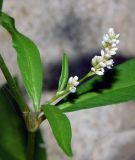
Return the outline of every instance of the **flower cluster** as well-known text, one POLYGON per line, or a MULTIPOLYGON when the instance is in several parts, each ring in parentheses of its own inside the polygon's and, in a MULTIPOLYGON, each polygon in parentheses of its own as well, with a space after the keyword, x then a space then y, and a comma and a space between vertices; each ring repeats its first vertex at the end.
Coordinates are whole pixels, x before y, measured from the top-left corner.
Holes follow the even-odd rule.
MULTIPOLYGON (((102 43, 101 55, 100 56, 96 56, 93 58, 91 64, 92 62, 91 72, 98 75, 103 75, 104 73, 104 69, 106 68, 111 69, 113 66, 114 62, 112 58, 116 53, 117 49, 118 50, 117 46, 119 43, 119 39, 120 35, 119 34, 115 34, 113 27, 112 29, 111 27, 108 31, 108 33, 104 35, 102 43)), ((80 85, 79 84, 78 77, 76 76, 69 78, 67 86, 68 86, 69 90, 71 93, 75 93, 76 91, 76 86, 80 85)), ((87 76, 86 76, 83 80, 87 78, 87 76)), ((81 83, 81 80, 80 81, 81 83)))
POLYGON ((115 34, 114 30, 115 29, 111 28, 108 30, 108 34, 105 34, 103 38, 102 45, 101 56, 95 56, 92 60, 92 66, 91 71, 98 75, 103 75, 104 73, 104 68, 107 67, 109 69, 111 69, 113 65, 114 61, 113 62, 112 56, 115 55, 117 50, 118 50, 117 45, 118 43, 119 45, 119 36, 120 36, 119 34, 115 34))
POLYGON ((68 83, 69 89, 71 93, 75 93, 76 91, 76 86, 80 85, 79 84, 78 77, 76 76, 72 77, 70 77, 68 81, 68 83))

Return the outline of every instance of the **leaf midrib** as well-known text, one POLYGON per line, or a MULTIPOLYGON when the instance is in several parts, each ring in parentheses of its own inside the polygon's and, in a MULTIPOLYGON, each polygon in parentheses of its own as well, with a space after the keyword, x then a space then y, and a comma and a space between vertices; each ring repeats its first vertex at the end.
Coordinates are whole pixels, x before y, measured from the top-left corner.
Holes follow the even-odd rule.
MULTIPOLYGON (((24 54, 25 58, 27 61, 26 60, 29 70, 32 71, 32 65, 30 59, 30 55, 28 54, 24 54)), ((34 102, 35 103, 35 98, 38 103, 38 96, 36 90, 35 85, 30 85, 32 86, 28 88, 31 90, 31 87, 33 91, 31 93, 33 92, 34 94, 35 95, 33 100, 34 102)), ((30 53, 29 48, 28 46, 28 50, 26 50, 24 45, 23 44, 20 40, 20 37, 17 35, 18 39, 19 37, 19 43, 22 45, 23 49, 27 52, 23 52, 25 53, 28 52, 26 53, 30 53)), ((31 79, 32 83, 35 84, 35 82, 33 78, 33 73, 31 72, 29 72, 31 79)), ((19 34, 22 36, 20 33, 16 32, 16 34, 19 34)), ((22 37, 25 38, 25 37, 26 36, 22 37)), ((19 53, 18 56, 19 58, 19 53)), ((37 105, 38 105, 38 104, 34 104, 37 105)))
MULTIPOLYGON (((70 101, 64 103, 59 106, 59 107, 61 110, 65 109, 63 110, 70 108, 71 108, 71 104, 73 107, 73 105, 77 105, 77 103, 81 103, 87 100, 87 99, 91 99, 102 95, 100 94, 97 93, 97 94, 91 97, 88 97, 88 96, 82 100, 78 101, 75 101, 75 103, 68 102, 70 101), (64 107, 64 105, 65 105, 65 106, 64 107), (63 107, 62 108, 62 106, 63 106, 63 107)), ((124 89, 129 88, 134 86, 135 88, 135 84, 133 85, 131 85, 124 87, 114 90, 109 91, 112 92, 122 89, 124 89)), ((83 98, 81 97, 86 96, 86 94, 81 96, 78 98, 83 98)), ((91 93, 87 93, 87 95, 89 94, 91 93)), ((108 92, 103 92, 106 93, 108 92)), ((73 111, 75 111, 74 109, 73 111)), ((93 92, 92 91, 92 93, 93 93, 93 92)))
MULTIPOLYGON (((56 122, 58 127, 59 133, 60 133, 60 137, 62 137, 61 139, 62 139, 62 142, 64 146, 64 150, 67 151, 65 150, 66 149, 66 144, 65 144, 65 141, 63 140, 63 136, 62 136, 63 135, 61 131, 62 131, 62 128, 61 125, 60 125, 59 120, 57 119, 57 115, 59 116, 59 114, 56 113, 56 112, 51 111, 55 116, 56 117, 55 121, 56 120, 56 122)), ((58 140, 59 143, 59 145, 61 141, 58 140)), ((65 117, 64 117, 64 120, 65 120, 65 117)), ((63 113, 60 113, 63 114, 63 113)), ((60 118, 62 118, 60 117, 60 118)), ((60 115, 61 116, 61 115, 60 115)), ((63 116, 63 115, 62 115, 63 116)))

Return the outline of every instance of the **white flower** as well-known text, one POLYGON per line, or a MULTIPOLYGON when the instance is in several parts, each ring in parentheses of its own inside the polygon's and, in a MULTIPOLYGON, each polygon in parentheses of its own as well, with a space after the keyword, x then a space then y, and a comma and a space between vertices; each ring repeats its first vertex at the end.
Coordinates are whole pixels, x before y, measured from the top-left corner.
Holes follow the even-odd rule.
POLYGON ((109 28, 108 33, 109 38, 115 40, 113 39, 117 40, 119 38, 120 34, 118 34, 116 35, 113 28, 109 28))
POLYGON ((116 43, 112 43, 112 47, 116 47, 116 43))
POLYGON ((113 67, 113 63, 114 63, 113 59, 109 59, 111 60, 106 61, 106 66, 109 70, 110 69, 113 67))
POLYGON ((106 52, 103 50, 101 50, 101 56, 106 58, 108 58, 106 59, 111 58, 111 55, 107 52, 106 52))
POLYGON ((109 28, 108 33, 110 37, 114 37, 115 36, 114 29, 113 28, 109 28))
POLYGON ((107 34, 105 34, 103 38, 103 42, 108 42, 109 40, 109 35, 107 34))
POLYGON ((95 56, 92 60, 92 65, 95 66, 99 64, 101 61, 102 63, 102 57, 100 56, 95 56))
POLYGON ((102 68, 106 67, 106 63, 102 61, 102 62, 99 63, 99 66, 102 68))
POLYGON ((78 79, 78 77, 76 76, 72 77, 70 77, 68 82, 70 85, 77 86, 79 84, 78 79))
POLYGON ((108 54, 109 55, 111 56, 115 55, 117 50, 118 50, 117 45, 119 43, 119 39, 120 35, 119 34, 115 34, 114 30, 115 29, 111 28, 108 30, 108 34, 107 34, 103 37, 102 46, 103 44, 103 49, 102 49, 105 53, 106 55, 104 56, 109 58, 108 54))
POLYGON ((96 74, 99 75, 104 75, 104 68, 94 69, 96 68, 92 67, 91 70, 92 71, 96 74))
POLYGON ((112 58, 117 52, 118 48, 117 47, 118 42, 119 44, 119 39, 120 35, 119 34, 115 34, 114 30, 115 29, 111 28, 108 30, 108 34, 106 34, 103 36, 102 47, 101 52, 101 56, 96 56, 93 58, 92 59, 91 64, 92 62, 92 66, 91 71, 98 75, 103 75, 104 73, 104 69, 105 67, 109 69, 111 69, 114 63, 114 62, 112 58))
POLYGON ((71 93, 75 93, 76 91, 76 87, 70 87, 69 89, 71 93))
POLYGON ((72 77, 70 77, 68 81, 69 89, 71 93, 75 93, 76 91, 76 86, 80 85, 79 84, 78 77, 76 76, 72 77))

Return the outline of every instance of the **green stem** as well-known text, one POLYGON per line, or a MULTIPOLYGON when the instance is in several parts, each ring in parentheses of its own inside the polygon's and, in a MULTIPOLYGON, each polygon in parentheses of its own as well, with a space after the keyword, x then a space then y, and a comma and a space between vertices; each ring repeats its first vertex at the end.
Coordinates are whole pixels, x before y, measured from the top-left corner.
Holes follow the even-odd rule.
POLYGON ((27 160, 34 160, 35 146, 35 137, 37 128, 36 130, 35 127, 38 128, 37 119, 36 120, 37 114, 32 113, 32 114, 28 111, 30 111, 28 107, 21 94, 21 92, 16 84, 16 83, 9 71, 1 55, 0 56, 0 67, 5 77, 5 79, 6 79, 9 86, 14 97, 19 106, 19 110, 20 109, 22 113, 26 113, 24 114, 23 115, 26 123, 26 126, 30 127, 31 131, 32 129, 34 130, 35 128, 35 131, 32 132, 28 131, 28 136, 27 153, 27 160), (33 128, 34 126, 34 129, 33 128))
POLYGON ((95 72, 91 72, 91 70, 88 74, 79 80, 80 83, 84 82, 85 80, 95 74, 93 73, 95 72))
MULTIPOLYGON (((49 104, 55 105, 69 94, 70 94, 70 92, 67 88, 66 90, 61 93, 62 94, 57 94, 48 101, 49 104)), ((79 82, 80 83, 84 82, 86 79, 94 75, 95 73, 90 71, 87 75, 80 79, 79 82)))
POLYGON ((79 82, 80 83, 81 83, 87 79, 88 77, 88 73, 87 75, 80 79, 79 82))
POLYGON ((26 125, 28 133, 27 146, 27 160, 34 160, 35 158, 35 144, 37 129, 38 131, 39 127, 40 124, 38 116, 39 116, 38 113, 34 112, 29 112, 26 116, 26 125))
POLYGON ((0 67, 10 88, 12 93, 13 93, 13 95, 20 108, 21 112, 28 112, 29 110, 29 109, 26 103, 21 94, 21 92, 17 85, 16 84, 16 83, 9 71, 0 53, 0 67))
POLYGON ((27 160, 34 160, 35 158, 35 144, 36 132, 28 132, 28 138, 27 151, 27 160))
POLYGON ((64 90, 66 91, 61 92, 63 93, 57 94, 48 101, 49 104, 54 105, 58 103, 60 101, 71 92, 68 90, 64 90))

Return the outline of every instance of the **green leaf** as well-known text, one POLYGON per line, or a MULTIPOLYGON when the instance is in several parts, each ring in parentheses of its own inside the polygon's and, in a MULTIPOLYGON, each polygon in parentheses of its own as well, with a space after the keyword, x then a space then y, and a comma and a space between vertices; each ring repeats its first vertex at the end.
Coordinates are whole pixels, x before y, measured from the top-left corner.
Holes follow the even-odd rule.
POLYGON ((65 89, 66 85, 67 85, 68 77, 68 58, 66 53, 64 53, 62 61, 62 69, 60 78, 59 83, 58 92, 59 92, 65 89))
POLYGON ((70 98, 65 102, 57 106, 63 111, 66 112, 76 111, 82 109, 86 109, 101 106, 124 102, 135 99, 135 74, 134 70, 135 66, 135 59, 126 62, 120 65, 119 65, 113 70, 108 71, 105 75, 106 76, 101 77, 97 76, 85 83, 78 87, 76 95, 74 95, 70 100, 70 98))
POLYGON ((0 0, 0 11, 1 13, 3 2, 3 0, 0 0))
POLYGON ((42 67, 39 50, 33 42, 33 41, 28 38, 22 34, 17 31, 14 24, 14 19, 6 14, 4 13, 2 13, 1 17, 0 22, 5 29, 9 32, 12 38, 13 43, 13 47, 14 47, 17 53, 17 60, 20 70, 23 80, 25 87, 30 97, 31 98, 36 111, 37 111, 40 104, 41 95, 42 89, 42 67))
MULTIPOLYGON (((12 97, 10 93, 11 93, 8 87, 6 86, 4 86, 4 87, 0 89, 0 159, 3 160, 26 160, 26 156, 27 150, 26 152, 27 144, 27 132, 25 127, 24 122, 19 112, 16 108, 18 107, 15 101, 12 97)), ((41 148, 41 143, 43 147, 43 142, 40 131, 38 131, 36 137, 35 158, 36 156, 35 160, 46 160, 46 154, 45 149, 41 148), (39 156, 40 154, 40 158, 39 156)))
POLYGON ((71 132, 71 128, 69 120, 66 115, 61 112, 61 110, 60 110, 54 106, 50 105, 43 105, 42 108, 44 113, 48 120, 51 127, 53 133, 56 139, 56 140, 59 145, 68 156, 72 156, 71 141, 72 134, 71 132))

